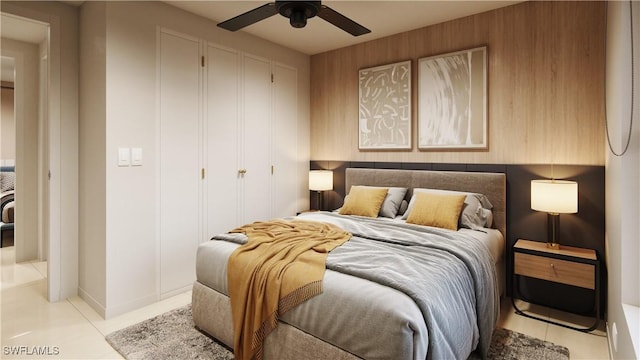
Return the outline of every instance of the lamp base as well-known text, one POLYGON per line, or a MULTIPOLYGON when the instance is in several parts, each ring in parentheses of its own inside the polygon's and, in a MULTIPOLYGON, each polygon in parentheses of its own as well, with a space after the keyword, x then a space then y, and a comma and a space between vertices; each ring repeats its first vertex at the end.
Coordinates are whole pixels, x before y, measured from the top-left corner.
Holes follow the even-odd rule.
POLYGON ((324 195, 323 191, 316 191, 317 195, 317 203, 318 211, 323 211, 324 209, 324 195))
POLYGON ((557 250, 560 249, 560 245, 557 241, 557 234, 559 230, 559 214, 555 213, 548 213, 547 228, 548 234, 546 247, 548 248, 557 250))

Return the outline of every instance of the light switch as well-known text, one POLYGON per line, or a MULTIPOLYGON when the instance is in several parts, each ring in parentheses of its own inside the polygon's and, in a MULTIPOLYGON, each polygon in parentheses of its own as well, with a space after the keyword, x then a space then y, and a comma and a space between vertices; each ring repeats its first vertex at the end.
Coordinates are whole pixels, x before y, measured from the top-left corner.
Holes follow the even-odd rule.
POLYGON ((130 149, 128 148, 119 148, 118 151, 118 166, 123 167, 130 166, 130 149))
POLYGON ((131 165, 134 166, 142 166, 143 163, 142 158, 142 148, 132 148, 131 151, 131 165))

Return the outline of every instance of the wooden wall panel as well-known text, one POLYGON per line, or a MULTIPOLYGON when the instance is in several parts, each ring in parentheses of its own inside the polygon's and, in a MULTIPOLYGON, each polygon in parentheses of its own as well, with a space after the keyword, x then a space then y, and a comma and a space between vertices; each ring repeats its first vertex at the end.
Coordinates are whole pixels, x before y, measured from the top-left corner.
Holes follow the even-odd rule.
POLYGON ((604 115, 604 60, 605 10, 603 2, 526 2, 496 10, 312 56, 311 61, 311 159, 325 159, 359 161, 536 164, 550 163, 563 164, 604 165, 605 148, 604 115), (417 151, 417 106, 418 102, 417 59, 425 57, 484 45, 488 46, 488 97, 489 151, 417 151), (412 151, 359 151, 358 146, 358 69, 412 59, 413 147, 412 151))

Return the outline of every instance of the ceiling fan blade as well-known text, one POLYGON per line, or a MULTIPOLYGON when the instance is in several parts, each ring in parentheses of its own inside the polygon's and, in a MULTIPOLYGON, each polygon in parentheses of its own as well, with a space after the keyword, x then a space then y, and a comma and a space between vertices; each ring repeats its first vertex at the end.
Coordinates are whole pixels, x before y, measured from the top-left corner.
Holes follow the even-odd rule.
POLYGON ((230 31, 236 31, 240 29, 272 16, 278 13, 278 10, 276 8, 275 3, 269 3, 254 9, 246 12, 223 22, 217 24, 217 26, 230 31))
POLYGON ((322 5, 317 15, 318 16, 339 28, 355 36, 366 34, 371 32, 370 30, 363 26, 348 18, 334 10, 326 6, 322 5))

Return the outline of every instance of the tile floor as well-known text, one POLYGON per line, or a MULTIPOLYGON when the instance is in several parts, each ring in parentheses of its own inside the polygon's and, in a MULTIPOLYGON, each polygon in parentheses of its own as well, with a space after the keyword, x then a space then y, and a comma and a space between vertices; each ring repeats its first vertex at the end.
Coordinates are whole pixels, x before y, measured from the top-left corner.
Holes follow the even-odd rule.
MULTIPOLYGON (((104 335, 189 303, 191 299, 191 293, 187 292, 105 321, 79 297, 75 297, 55 303, 46 302, 46 275, 47 271, 45 262, 30 262, 15 264, 13 247, 0 248, 1 263, 0 298, 0 318, 1 322, 0 345, 1 349, 0 358, 5 359, 119 359, 123 358, 105 341, 104 335), (33 354, 34 346, 43 353, 40 357, 33 354), (18 355, 10 353, 13 351, 23 351, 18 355), (27 355, 26 350, 32 351, 27 355)), ((609 359, 608 346, 604 325, 593 333, 587 334, 531 319, 515 314, 508 299, 503 299, 500 326, 569 347, 572 359, 609 359)), ((528 309, 539 315, 564 321, 571 321, 582 324, 584 319, 550 309, 522 304, 520 308, 528 309)))
MULTIPOLYGON (((598 328, 590 333, 585 333, 515 314, 510 298, 503 298, 501 305, 501 315, 497 326, 505 328, 565 346, 570 350, 570 359, 582 359, 595 360, 610 359, 608 341, 606 333, 606 325, 601 321, 598 328)), ((517 300, 517 306, 522 310, 533 315, 557 322, 579 327, 590 327, 593 323, 593 319, 584 317, 541 306, 533 305, 517 300)))

